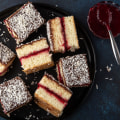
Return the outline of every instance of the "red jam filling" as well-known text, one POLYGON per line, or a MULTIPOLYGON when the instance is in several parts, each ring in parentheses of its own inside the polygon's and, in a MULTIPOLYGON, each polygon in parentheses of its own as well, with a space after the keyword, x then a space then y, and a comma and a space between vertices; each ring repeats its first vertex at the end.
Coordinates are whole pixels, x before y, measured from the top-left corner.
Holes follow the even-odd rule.
MULTIPOLYGON (((15 35, 14 37, 13 31, 7 24, 6 28, 7 26, 8 31, 10 31, 12 37, 15 38, 17 37, 15 35)), ((9 22, 6 20, 4 20, 4 23, 9 22)))
POLYGON ((65 28, 64 17, 60 18, 61 25, 62 27, 62 31, 64 42, 65 43, 61 46, 64 46, 65 50, 65 51, 70 49, 70 45, 69 47, 68 44, 65 33, 65 28))
POLYGON ((38 88, 37 89, 40 87, 44 89, 45 91, 46 89, 46 93, 47 92, 51 95, 53 96, 60 102, 66 106, 68 101, 68 100, 65 99, 60 96, 53 91, 48 88, 44 86, 39 83, 38 84, 38 88))
POLYGON ((59 82, 63 84, 63 80, 60 72, 60 67, 58 63, 57 66, 58 72, 59 82))
POLYGON ((88 18, 88 24, 91 31, 97 36, 101 38, 109 38, 109 35, 107 29, 108 26, 109 28, 110 26, 109 30, 110 28, 112 32, 114 36, 114 37, 118 35, 120 32, 120 20, 119 22, 120 16, 120 11, 118 7, 114 4, 111 2, 103 2, 99 3, 95 5, 91 8, 90 7, 88 18), (107 24, 107 27, 106 28, 106 25, 104 24, 107 24))
POLYGON ((31 53, 27 55, 20 58, 20 61, 22 65, 22 60, 25 59, 29 58, 33 56, 35 56, 39 54, 44 52, 48 52, 50 48, 49 47, 44 49, 43 49, 39 51, 34 51, 31 53))

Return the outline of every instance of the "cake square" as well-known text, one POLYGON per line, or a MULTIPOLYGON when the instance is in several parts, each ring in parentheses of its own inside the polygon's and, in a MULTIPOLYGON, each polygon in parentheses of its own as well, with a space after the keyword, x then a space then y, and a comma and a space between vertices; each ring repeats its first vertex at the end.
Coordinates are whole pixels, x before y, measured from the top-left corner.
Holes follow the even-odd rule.
POLYGON ((68 50, 72 51, 73 52, 77 49, 81 48, 79 46, 79 44, 77 34, 75 23, 74 16, 70 16, 66 17, 61 17, 63 18, 57 17, 53 19, 48 20, 47 25, 47 32, 48 40, 50 44, 50 48, 52 52, 57 53, 63 53, 67 51, 68 50))
POLYGON ((84 54, 77 54, 79 55, 69 56, 68 56, 64 58, 60 58, 60 59, 57 65, 56 64, 57 75, 60 82, 69 87, 76 87, 89 86, 91 82, 89 73, 89 69, 87 63, 86 55, 84 54))
POLYGON ((45 74, 42 78, 38 84, 38 87, 34 94, 35 102, 36 104, 48 112, 49 112, 53 115, 57 117, 61 116, 64 109, 68 103, 68 102, 72 95, 72 92, 66 87, 61 84, 57 81, 56 81, 54 77, 46 73, 45 74))
POLYGON ((49 53, 49 46, 48 46, 46 38, 38 38, 40 39, 36 39, 26 44, 19 45, 16 49, 17 54, 19 59, 20 59, 21 64, 24 70, 23 71, 27 74, 28 74, 39 71, 40 70, 46 69, 51 67, 55 64, 54 63, 52 59, 52 54, 49 53))
POLYGON ((8 115, 15 110, 23 106, 24 105, 25 105, 32 100, 32 96, 31 95, 27 89, 26 85, 25 84, 21 78, 20 77, 16 77, 12 79, 4 82, 1 84, 0 85, 0 102, 2 106, 4 113, 8 115))
POLYGON ((43 18, 40 14, 35 8, 33 4, 30 2, 29 2, 25 4, 15 12, 7 18, 4 21, 5 24, 8 30, 11 35, 16 41, 17 45, 18 44, 22 42, 27 39, 30 34, 36 30, 44 23, 44 19, 43 18))
POLYGON ((10 50, 12 49, 10 49, 5 45, 0 42, 0 76, 2 76, 7 72, 8 68, 12 63, 14 60, 16 56, 13 51, 10 50))

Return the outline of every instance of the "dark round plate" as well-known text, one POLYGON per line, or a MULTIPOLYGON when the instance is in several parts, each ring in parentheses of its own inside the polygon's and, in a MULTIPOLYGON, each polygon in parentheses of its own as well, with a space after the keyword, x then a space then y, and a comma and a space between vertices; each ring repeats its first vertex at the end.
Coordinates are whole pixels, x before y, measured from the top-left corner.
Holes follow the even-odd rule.
MULTIPOLYGON (((62 119, 68 117, 69 114, 72 114, 77 107, 79 105, 84 101, 90 91, 92 87, 95 73, 96 63, 94 50, 90 39, 87 33, 86 32, 77 20, 75 18, 77 30, 79 40, 80 48, 80 49, 73 53, 69 52, 68 52, 64 54, 54 54, 53 56, 53 60, 56 62, 59 58, 76 54, 84 53, 87 55, 88 65, 89 65, 90 77, 92 81, 92 83, 89 87, 73 88, 72 87, 73 95, 69 103, 65 109, 63 115, 59 118, 62 119)), ((45 70, 40 71, 36 73, 32 74, 26 76, 25 73, 22 72, 22 69, 19 61, 17 57, 13 63, 12 67, 10 67, 9 72, 7 72, 5 76, 1 77, 0 78, 0 83, 2 83, 2 82, 10 79, 16 76, 20 76, 25 82, 33 97, 35 91, 37 87, 37 83, 39 82, 43 75, 45 71, 46 71, 51 74, 57 79, 56 71, 55 70, 55 66, 52 68, 45 70)), ((32 102, 25 106, 11 113, 10 119, 14 120, 18 120, 18 119, 22 120, 27 119, 32 120, 34 119, 39 120, 44 119, 42 120, 51 119, 57 119, 50 114, 40 108, 32 101, 32 102)), ((67 16, 72 15, 67 12, 56 7, 44 4, 34 3, 34 4, 36 8, 46 20, 53 18, 57 16, 61 17, 63 16, 67 16)), ((15 52, 15 48, 16 46, 15 41, 8 32, 5 25, 4 24, 0 22, 0 41, 1 41, 15 52)), ((41 27, 35 32, 31 35, 29 37, 24 43, 28 42, 38 37, 39 36, 47 37, 46 34, 46 25, 44 25, 41 27)), ((18 6, 13 7, 6 10, 0 13, 0 21, 2 21, 10 15, 20 7, 22 5, 18 5, 18 6)), ((6 118, 7 118, 2 111, 2 109, 0 109, 0 115, 6 118)))

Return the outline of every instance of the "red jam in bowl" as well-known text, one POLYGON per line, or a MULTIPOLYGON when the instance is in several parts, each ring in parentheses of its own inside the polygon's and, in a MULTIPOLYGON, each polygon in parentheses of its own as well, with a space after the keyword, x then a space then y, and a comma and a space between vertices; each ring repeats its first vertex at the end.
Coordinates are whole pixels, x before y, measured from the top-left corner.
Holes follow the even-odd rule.
POLYGON ((109 27, 110 25, 110 28, 114 36, 114 37, 118 35, 119 33, 120 35, 120 10, 119 6, 111 2, 110 2, 104 1, 106 2, 102 2, 95 5, 91 8, 90 8, 87 21, 88 21, 88 25, 91 31, 97 36, 101 38, 109 38, 109 36, 106 25, 105 25, 106 23, 109 27))

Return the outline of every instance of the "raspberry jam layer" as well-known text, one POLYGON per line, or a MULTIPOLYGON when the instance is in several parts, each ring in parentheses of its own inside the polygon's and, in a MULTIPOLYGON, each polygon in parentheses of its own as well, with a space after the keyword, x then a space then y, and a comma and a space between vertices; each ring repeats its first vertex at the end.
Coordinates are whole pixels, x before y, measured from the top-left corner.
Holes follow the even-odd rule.
POLYGON ((64 46, 65 50, 65 51, 70 49, 70 46, 68 46, 68 42, 66 38, 65 29, 66 31, 65 26, 64 17, 60 18, 60 20, 62 28, 62 33, 64 41, 64 44, 61 46, 64 46))
POLYGON ((109 24, 111 30, 114 36, 114 37, 118 35, 119 33, 120 35, 120 20, 119 22, 120 18, 120 10, 114 3, 105 1, 106 2, 102 2, 95 5, 91 8, 90 8, 88 16, 88 24, 91 31, 97 36, 101 38, 109 38, 109 34, 108 33, 107 28, 104 23, 107 22, 105 23, 109 24), (102 22, 100 20, 101 18, 102 22))
POLYGON ((15 38, 17 37, 15 36, 13 30, 9 27, 8 22, 7 20, 4 20, 4 24, 5 23, 8 30, 10 32, 12 37, 15 38))
POLYGON ((48 88, 44 86, 39 83, 38 84, 38 88, 37 89, 41 87, 42 88, 48 93, 53 96, 60 102, 63 104, 65 105, 63 106, 66 106, 68 101, 68 100, 65 99, 60 96, 53 91, 48 88))
POLYGON ((60 68, 59 64, 57 64, 57 68, 58 72, 59 82, 63 84, 63 80, 60 72, 60 68))
POLYGON ((49 48, 50 50, 49 46, 48 48, 43 49, 39 51, 34 51, 31 53, 27 55, 20 58, 20 61, 22 65, 22 60, 25 59, 27 59, 33 56, 35 56, 44 52, 49 52, 49 48))

